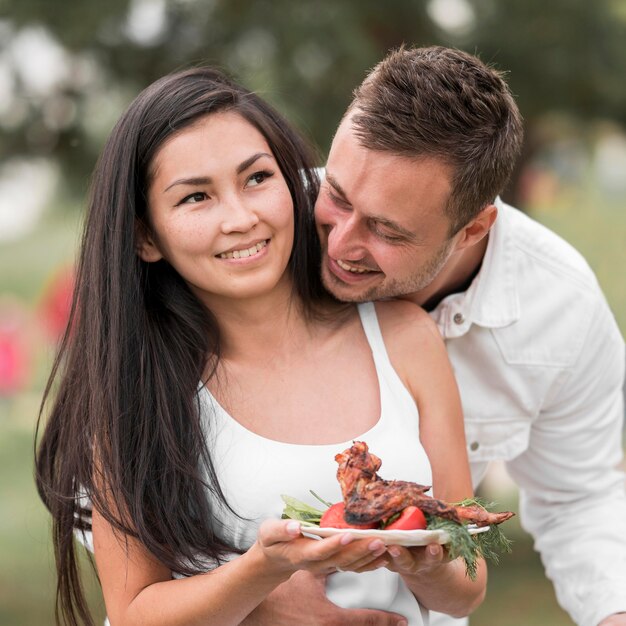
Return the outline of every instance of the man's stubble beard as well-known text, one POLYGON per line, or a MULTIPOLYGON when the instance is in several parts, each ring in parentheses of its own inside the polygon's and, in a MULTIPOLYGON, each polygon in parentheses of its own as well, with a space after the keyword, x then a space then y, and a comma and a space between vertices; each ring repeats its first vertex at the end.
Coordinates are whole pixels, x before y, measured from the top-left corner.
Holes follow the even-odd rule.
MULTIPOLYGON (((419 271, 402 280, 385 277, 382 282, 360 291, 358 287, 348 286, 331 273, 327 266, 324 262, 321 274, 324 287, 337 299, 344 302, 355 302, 355 303, 385 299, 404 296, 416 293, 428 287, 440 272, 448 260, 453 243, 451 239, 444 243, 422 267, 419 271)), ((327 256, 324 249, 324 256, 327 256)))

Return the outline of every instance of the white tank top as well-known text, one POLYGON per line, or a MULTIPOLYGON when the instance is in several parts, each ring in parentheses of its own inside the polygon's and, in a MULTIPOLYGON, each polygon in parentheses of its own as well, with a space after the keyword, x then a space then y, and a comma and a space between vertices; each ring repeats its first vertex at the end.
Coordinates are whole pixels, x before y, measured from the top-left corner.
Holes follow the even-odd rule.
MULTIPOLYGON (((352 440, 328 444, 291 444, 265 438, 245 428, 223 409, 207 388, 200 389, 201 410, 210 437, 209 446, 220 485, 229 504, 242 518, 222 509, 215 514, 223 525, 223 532, 233 544, 246 551, 254 542, 260 522, 268 518, 280 518, 283 507, 281 494, 289 495, 320 508, 324 507, 309 493, 311 489, 326 501, 339 502, 342 498, 336 477, 337 465, 333 457, 351 445, 352 440)), ((419 438, 419 416, 415 402, 392 366, 385 347, 373 303, 358 304, 361 322, 371 349, 379 383, 381 414, 375 426, 353 438, 367 443, 371 451, 382 459, 380 474, 383 478, 406 480, 428 485, 432 480, 430 464, 419 438)), ((330 600, 345 608, 374 608, 397 612, 406 616, 410 626, 427 625, 427 612, 419 606, 414 597, 397 574, 383 568, 362 574, 338 573, 330 575, 327 580, 327 594, 330 600)), ((313 432, 316 427, 315 420, 305 426, 313 432)))

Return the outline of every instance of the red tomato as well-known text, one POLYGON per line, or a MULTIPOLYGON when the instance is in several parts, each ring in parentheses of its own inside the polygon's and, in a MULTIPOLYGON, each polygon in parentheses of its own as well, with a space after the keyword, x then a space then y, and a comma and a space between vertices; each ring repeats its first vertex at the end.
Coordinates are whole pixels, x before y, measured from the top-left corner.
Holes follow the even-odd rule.
POLYGON ((345 506, 343 502, 339 502, 330 506, 323 514, 320 521, 320 527, 324 527, 352 529, 370 529, 377 528, 378 524, 376 523, 361 525, 352 525, 345 521, 344 514, 345 506))
POLYGON ((426 519, 422 511, 417 506, 407 506, 401 513, 397 519, 385 527, 385 530, 407 530, 426 529, 427 525, 426 519))

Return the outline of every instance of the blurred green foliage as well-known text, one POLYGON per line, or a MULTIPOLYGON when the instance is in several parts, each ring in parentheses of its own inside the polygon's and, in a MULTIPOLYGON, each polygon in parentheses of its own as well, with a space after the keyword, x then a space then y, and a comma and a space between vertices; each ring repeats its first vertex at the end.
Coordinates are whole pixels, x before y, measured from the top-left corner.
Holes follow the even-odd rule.
POLYGON ((70 190, 83 194, 85 180, 94 163, 104 136, 121 110, 138 91, 159 76, 187 65, 207 62, 221 66, 250 87, 260 91, 325 150, 354 89, 366 72, 391 48, 404 42, 419 45, 441 44, 464 48, 505 71, 528 124, 528 159, 538 148, 533 126, 544 113, 558 111, 584 121, 606 118, 626 123, 626 4, 621 0, 508 0, 502 3, 491 0, 357 0, 341 2, 326 0, 111 0, 105 3, 95 0, 4 0, 0 5, 0 51, 10 52, 17 36, 43 27, 66 52, 67 75, 47 94, 33 93, 18 70, 12 72, 16 106, 21 111, 7 124, 0 119, 0 162, 15 154, 52 154, 62 162, 70 190))
MULTIPOLYGON (((33 484, 31 459, 32 441, 31 421, 39 400, 38 396, 24 395, 9 404, 0 407, 0 434, 0 491, 2 495, 0 507, 0 623, 4 626, 47 626, 54 624, 55 570, 51 547, 49 517, 37 495, 33 484)), ((85 586, 95 616, 100 616, 97 623, 103 623, 104 610, 96 578, 86 557, 83 562, 85 586)))

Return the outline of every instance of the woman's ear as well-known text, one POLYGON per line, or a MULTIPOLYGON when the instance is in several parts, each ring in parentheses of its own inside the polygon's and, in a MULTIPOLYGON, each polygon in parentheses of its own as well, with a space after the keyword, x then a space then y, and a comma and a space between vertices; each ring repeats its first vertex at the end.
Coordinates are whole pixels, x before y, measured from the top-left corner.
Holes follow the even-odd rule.
POLYGON ((163 257, 154 240, 150 234, 147 226, 141 220, 136 220, 135 227, 136 253, 143 261, 151 263, 161 260, 163 257))

